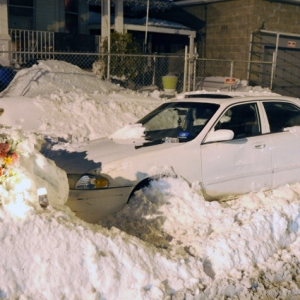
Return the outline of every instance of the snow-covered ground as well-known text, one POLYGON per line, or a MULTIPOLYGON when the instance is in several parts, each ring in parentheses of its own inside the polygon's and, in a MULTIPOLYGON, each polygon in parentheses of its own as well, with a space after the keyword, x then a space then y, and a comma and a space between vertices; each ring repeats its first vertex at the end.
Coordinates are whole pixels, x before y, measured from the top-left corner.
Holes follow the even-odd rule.
MULTIPOLYGON (((19 142, 16 149, 20 159, 13 166, 9 175, 0 185, 0 246, 0 299, 149 299, 153 300, 166 299, 300 299, 300 184, 287 185, 272 191, 245 195, 233 201, 222 203, 204 201, 197 181, 190 186, 179 178, 165 178, 136 193, 128 206, 122 211, 94 226, 76 218, 65 205, 68 195, 66 173, 39 152, 44 137, 54 142, 56 148, 76 152, 86 141, 109 135, 126 125, 133 122, 164 101, 157 91, 150 93, 137 93, 100 80, 93 75, 66 63, 55 61, 42 61, 37 65, 19 72, 9 87, 0 96, 0 108, 4 108, 4 114, 0 118, 1 127, 0 144, 0 158, 2 162, 7 153, 3 146, 5 139, 19 142), (41 208, 37 192, 41 187, 46 189, 50 205, 45 209, 41 208)), ((267 94, 271 92, 258 88, 242 87, 238 93, 267 94)))

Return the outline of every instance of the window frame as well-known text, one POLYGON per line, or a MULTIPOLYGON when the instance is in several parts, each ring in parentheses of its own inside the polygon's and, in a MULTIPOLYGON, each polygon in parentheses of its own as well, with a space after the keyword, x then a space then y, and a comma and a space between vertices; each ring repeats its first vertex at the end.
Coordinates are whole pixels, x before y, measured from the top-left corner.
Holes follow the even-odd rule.
MULTIPOLYGON (((262 101, 262 105, 264 109, 266 117, 266 121, 268 122, 269 128, 269 133, 276 133, 283 132, 285 127, 286 128, 296 126, 300 126, 300 107, 294 103, 289 102, 285 101, 275 100, 271 100, 267 101, 262 101), (290 115, 289 117, 289 121, 291 121, 291 117, 292 118, 298 117, 298 125, 294 124, 288 124, 288 121, 280 120, 282 121, 280 125, 280 121, 276 124, 270 124, 276 121, 275 119, 281 120, 279 118, 280 117, 284 114, 279 114, 275 115, 273 111, 272 113, 274 114, 271 118, 271 111, 266 108, 266 105, 270 105, 268 104, 273 104, 273 110, 278 104, 288 106, 295 108, 298 112, 298 115, 294 115, 294 116, 290 115), (272 119, 271 123, 270 119, 272 119)), ((292 111, 291 109, 290 112, 292 111)))
POLYGON ((240 139, 249 138, 255 136, 261 135, 262 133, 262 125, 260 112, 258 104, 256 100, 255 102, 237 103, 231 105, 224 110, 224 111, 220 116, 214 126, 214 130, 225 129, 233 130, 234 134, 233 140, 240 139), (253 125, 249 120, 249 124, 245 123, 244 125, 245 127, 245 132, 244 132, 240 130, 240 133, 238 133, 238 125, 241 129, 243 125, 243 124, 239 124, 236 122, 232 122, 232 114, 229 121, 227 122, 221 122, 221 119, 231 110, 238 107, 240 108, 243 106, 252 106, 250 105, 254 106, 253 114, 254 113, 256 117, 256 123, 255 121, 253 125), (230 124, 230 122, 235 123, 236 127, 235 128, 234 124, 230 124), (246 126, 248 126, 249 130, 249 131, 246 130, 246 126))

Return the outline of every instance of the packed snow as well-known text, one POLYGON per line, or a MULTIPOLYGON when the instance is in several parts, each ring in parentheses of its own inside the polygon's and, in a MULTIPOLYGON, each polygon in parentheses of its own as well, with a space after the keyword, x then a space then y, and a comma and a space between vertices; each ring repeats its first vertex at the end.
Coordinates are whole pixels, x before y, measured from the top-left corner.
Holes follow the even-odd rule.
MULTIPOLYGON (((83 149, 86 141, 115 134, 129 138, 136 133, 140 134, 141 128, 137 125, 130 125, 164 101, 159 92, 138 93, 101 80, 94 75, 67 63, 54 61, 42 61, 30 68, 19 71, 9 87, 1 93, 0 106, 5 111, 1 117, 0 158, 8 167, 1 170, 0 199, 0 242, 0 299, 147 299, 151 300, 164 299, 300 299, 300 183, 284 186, 272 191, 248 194, 231 201, 222 203, 204 201, 198 181, 189 185, 181 178, 164 178, 154 182, 148 187, 135 193, 130 202, 123 210, 95 224, 89 224, 79 219, 64 205, 68 197, 67 174, 39 151, 47 139, 53 147, 71 152, 83 149), (38 193, 41 189, 46 190, 49 204, 45 209, 40 206, 38 193), (6 141, 17 146, 9 151, 3 145, 6 141), (12 160, 13 154, 18 156, 18 160, 12 160)), ((268 90, 243 86, 235 93, 248 93, 260 95, 272 94, 268 90)))

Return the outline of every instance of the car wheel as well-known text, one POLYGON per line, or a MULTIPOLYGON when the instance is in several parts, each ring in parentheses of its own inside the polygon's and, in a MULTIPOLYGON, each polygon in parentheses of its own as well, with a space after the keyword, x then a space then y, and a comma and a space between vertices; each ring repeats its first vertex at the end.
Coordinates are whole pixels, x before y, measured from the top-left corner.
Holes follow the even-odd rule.
POLYGON ((147 178, 143 180, 136 185, 130 194, 127 201, 127 205, 129 203, 131 198, 135 192, 145 187, 149 186, 151 181, 155 180, 155 178, 147 178))

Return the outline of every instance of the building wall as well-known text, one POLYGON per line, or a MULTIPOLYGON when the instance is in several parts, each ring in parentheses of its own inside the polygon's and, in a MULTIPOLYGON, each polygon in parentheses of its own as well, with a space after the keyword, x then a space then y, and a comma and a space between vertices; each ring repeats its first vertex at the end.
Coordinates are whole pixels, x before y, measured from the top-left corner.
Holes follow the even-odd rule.
MULTIPOLYGON (((248 60, 249 58, 250 41, 251 33, 263 29, 271 31, 300 34, 300 5, 285 4, 263 0, 234 0, 207 5, 206 18, 207 25, 204 30, 205 34, 203 40, 203 50, 202 57, 217 59, 248 60)), ((202 11, 206 7, 202 5, 202 11)))
POLYGON ((6 10, 5 6, 8 5, 7 9, 8 13, 8 28, 11 29, 24 29, 31 30, 35 28, 34 16, 35 10, 34 5, 29 1, 23 1, 22 6, 19 5, 15 3, 10 4, 10 0, 3 0, 3 6, 5 10, 6 10))
MULTIPOLYGON (((202 4, 184 7, 185 10, 206 22, 206 27, 202 29, 199 33, 197 46, 200 57, 218 59, 248 60, 249 56, 250 41, 251 33, 262 29, 283 32, 300 34, 300 5, 284 4, 266 0, 232 0, 230 1, 218 2, 205 5, 202 4)), ((24 18, 20 22, 16 22, 21 18, 15 17, 16 24, 11 21, 10 28, 27 29, 43 31, 65 32, 65 0, 53 0, 49 1, 41 0, 35 0, 33 20, 26 22, 24 18)), ((94 3, 95 0, 91 0, 91 2, 80 0, 78 10, 78 34, 88 34, 88 7, 89 3, 94 3)))
POLYGON ((272 31, 300 34, 300 6, 293 4, 284 4, 275 2, 263 1, 256 0, 255 5, 253 11, 253 22, 257 24, 263 24, 264 29, 272 31))
POLYGON ((56 0, 48 1, 40 0, 36 0, 35 13, 35 18, 36 30, 41 31, 46 31, 63 32, 64 30, 65 13, 64 4, 64 0, 56 0))
POLYGON ((238 0, 234 1, 230 1, 222 3, 215 3, 207 6, 207 17, 206 36, 204 40, 205 46, 203 55, 207 58, 222 59, 247 60, 248 59, 249 51, 249 44, 251 32, 254 26, 252 17, 254 4, 255 0, 238 0))
MULTIPOLYGON (((44 5, 44 0, 36 0, 39 1, 45 6, 43 10, 46 14, 50 12, 51 17, 46 18, 42 20, 41 26, 45 22, 47 22, 47 29, 44 30, 59 32, 66 32, 65 23, 66 19, 65 18, 65 0, 55 0, 51 3, 48 3, 50 9, 47 11, 46 5, 44 5)), ((89 17, 88 12, 88 6, 89 2, 80 0, 78 2, 78 20, 76 26, 76 30, 72 33, 84 34, 88 34, 88 21, 89 17)))
MULTIPOLYGON (((33 6, 12 5, 10 6, 9 21, 9 29, 20 29, 41 31, 60 32, 66 32, 66 17, 65 0, 53 0, 49 1, 41 0, 35 0, 33 6), (22 15, 22 9, 31 10, 31 13, 22 15)), ((74 20, 76 23, 73 28, 75 32, 71 33, 88 34, 88 1, 78 0, 78 5, 77 20, 76 17, 76 12, 74 15, 74 20)))
MULTIPOLYGON (((87 1, 79 1, 79 6, 78 10, 79 14, 79 18, 78 22, 79 22, 78 26, 78 30, 80 34, 89 34, 89 28, 88 30, 89 20, 89 11, 87 1)), ((99 26, 100 28, 100 23, 99 26)))

